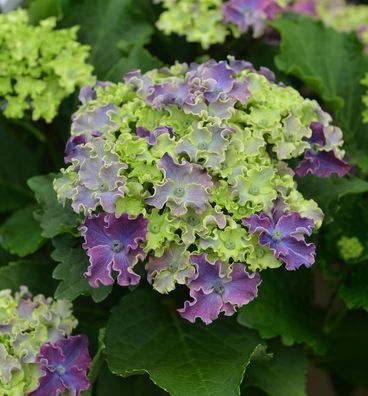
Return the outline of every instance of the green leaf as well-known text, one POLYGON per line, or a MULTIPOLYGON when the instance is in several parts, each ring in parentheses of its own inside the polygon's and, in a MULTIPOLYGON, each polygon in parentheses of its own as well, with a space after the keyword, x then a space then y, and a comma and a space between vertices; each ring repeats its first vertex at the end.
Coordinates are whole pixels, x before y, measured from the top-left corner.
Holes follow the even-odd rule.
MULTIPOLYGON (((338 325, 333 333, 329 335, 330 349, 321 360, 321 366, 327 369, 333 374, 335 379, 338 378, 348 382, 354 386, 368 388, 367 366, 368 346, 368 316, 366 312, 362 311, 355 311, 353 312, 348 312, 343 321, 338 325)), ((350 392, 340 393, 343 394, 349 394, 350 392)))
POLYGON ((72 211, 71 207, 67 205, 64 208, 58 201, 53 186, 53 182, 55 175, 51 174, 49 175, 35 176, 28 180, 29 187, 34 191, 37 202, 40 204, 40 209, 35 214, 35 219, 39 222, 42 229, 42 236, 46 238, 51 238, 62 233, 75 231, 74 230, 79 223, 79 216, 72 211))
POLYGON ((39 23, 40 21, 49 17, 53 17, 60 18, 62 17, 62 7, 61 0, 31 0, 28 5, 28 13, 31 23, 35 25, 39 23))
POLYGON ((0 213, 2 213, 23 207, 32 201, 32 194, 26 186, 26 180, 31 176, 37 172, 37 165, 34 154, 16 137, 16 134, 10 131, 8 125, 0 119, 0 139, 1 143, 0 148, 0 213))
POLYGON ((33 294, 43 293, 47 296, 52 296, 56 285, 56 282, 52 280, 51 275, 52 267, 49 263, 45 263, 28 260, 20 260, 18 261, 9 263, 8 265, 0 267, 0 290, 5 289, 10 289, 14 292, 18 291, 20 286, 26 285, 33 294))
POLYGON ((106 355, 109 367, 113 373, 123 376, 145 372, 149 374, 153 382, 174 396, 234 396, 239 395, 239 388, 245 369, 249 363, 252 353, 260 341, 254 332, 247 330, 236 324, 233 318, 221 318, 208 327, 200 323, 194 325, 180 318, 175 310, 165 298, 151 291, 140 289, 136 289, 121 300, 120 304, 113 309, 106 331, 106 355))
POLYGON ((80 239, 74 238, 70 235, 66 235, 53 240, 53 245, 55 249, 51 255, 52 259, 59 263, 52 274, 55 279, 61 280, 55 292, 55 298, 62 299, 73 300, 82 295, 89 294, 95 302, 99 302, 105 299, 111 291, 111 286, 101 286, 97 289, 91 288, 84 276, 84 274, 89 264, 87 255, 82 248, 80 239))
POLYGON ((117 81, 121 80, 122 75, 131 70, 139 68, 143 73, 152 69, 162 66, 162 62, 150 54, 149 51, 138 45, 133 48, 130 52, 128 56, 120 59, 109 71, 106 76, 106 80, 117 81))
POLYGON ((14 212, 3 224, 0 231, 0 238, 2 238, 2 247, 11 253, 23 257, 38 250, 44 241, 41 235, 41 229, 39 223, 34 219, 33 214, 35 206, 33 205, 14 212))
MULTIPOLYGON (((134 46, 142 46, 147 43, 153 31, 153 22, 147 22, 147 16, 150 16, 149 8, 152 7, 149 0, 140 1, 139 8, 134 0, 82 0, 77 3, 73 4, 63 21, 63 25, 69 26, 80 25, 80 38, 81 42, 91 45, 91 61, 95 68, 96 73, 99 79, 105 79, 112 67, 116 70, 116 64, 127 55, 125 51, 134 46)), ((119 77, 116 81, 121 81, 121 76, 115 71, 111 75, 119 77)))
POLYGON ((95 387, 94 388, 94 396, 109 396, 113 395, 126 396, 168 396, 169 394, 152 383, 149 379, 147 375, 136 375, 124 378, 114 375, 108 370, 107 366, 104 366, 101 372, 101 374, 95 387))
POLYGON ((325 214, 326 220, 331 222, 333 218, 333 214, 337 212, 339 208, 339 201, 344 197, 355 194, 360 194, 368 191, 368 182, 355 177, 350 177, 340 178, 336 176, 332 176, 328 178, 319 178, 313 175, 309 175, 298 179, 298 183, 299 189, 307 199, 315 199, 325 214))
POLYGON ((300 269, 296 272, 288 272, 283 268, 262 272, 262 282, 260 286, 257 298, 250 303, 239 310, 238 319, 239 323, 250 328, 258 330, 262 337, 266 339, 278 336, 280 336, 285 345, 291 345, 295 343, 306 343, 312 347, 317 351, 322 351, 324 347, 322 335, 319 333, 317 324, 313 323, 315 319, 315 313, 311 310, 312 294, 310 287, 310 280, 308 270, 300 269))
POLYGON ((345 282, 340 286, 338 290, 340 297, 344 300, 346 304, 349 309, 353 309, 362 308, 368 310, 368 262, 367 261, 357 264, 355 268, 352 268, 350 274, 345 282))
POLYGON ((272 25, 281 33, 281 52, 274 61, 279 69, 300 79, 312 88, 330 107, 336 111, 337 124, 342 128, 347 146, 359 150, 368 147, 368 126, 362 123, 361 115, 363 108, 362 98, 365 88, 361 85, 361 81, 368 69, 368 57, 364 54, 362 45, 357 38, 355 32, 349 33, 338 32, 313 19, 298 15, 288 15, 280 18, 272 25))
POLYGON ((306 367, 307 369, 306 358, 301 349, 296 347, 285 347, 277 343, 273 343, 272 347, 268 349, 273 353, 273 358, 268 360, 258 361, 252 362, 247 370, 246 376, 242 386, 245 395, 247 395, 246 389, 250 386, 254 386, 264 390, 268 396, 306 396, 305 386, 306 384, 306 367))

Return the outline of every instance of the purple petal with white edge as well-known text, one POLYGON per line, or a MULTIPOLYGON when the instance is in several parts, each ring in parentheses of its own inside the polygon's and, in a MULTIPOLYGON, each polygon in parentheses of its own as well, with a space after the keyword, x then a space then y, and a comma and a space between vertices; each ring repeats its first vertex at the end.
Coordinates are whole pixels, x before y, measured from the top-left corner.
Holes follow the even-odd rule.
POLYGON ((314 223, 312 219, 307 218, 303 217, 297 212, 291 212, 281 216, 278 220, 275 226, 275 230, 279 231, 281 234, 281 236, 287 236, 289 235, 294 236, 297 234, 304 234, 311 235, 312 231, 314 227, 314 223))
POLYGON ((286 263, 286 268, 289 270, 294 270, 298 268, 302 265, 309 267, 314 264, 315 258, 315 244, 308 244, 303 240, 298 240, 293 237, 288 237, 281 240, 278 245, 276 249, 276 257, 280 259, 286 263))
POLYGON ((73 197, 73 200, 71 205, 74 211, 77 213, 84 212, 82 213, 87 214, 92 211, 95 210, 99 202, 96 198, 92 196, 91 190, 87 189, 84 185, 79 185, 76 187, 76 191, 73 197))
POLYGON ((62 338, 53 344, 47 343, 42 346, 36 360, 39 365, 40 370, 44 375, 39 378, 39 385, 37 389, 29 394, 29 396, 55 396, 68 390, 71 396, 75 396, 80 395, 81 391, 87 390, 89 386, 89 382, 87 376, 87 371, 91 361, 88 349, 88 337, 79 335, 77 336, 71 336, 66 339, 62 338))
POLYGON ((175 186, 172 182, 168 182, 162 185, 157 185, 154 187, 155 191, 153 195, 152 196, 145 199, 145 203, 151 206, 153 206, 159 209, 163 207, 174 190, 175 186))
POLYGON ((85 112, 80 114, 73 117, 72 130, 75 133, 103 131, 105 126, 109 126, 113 127, 114 125, 110 118, 110 114, 116 113, 116 107, 112 104, 108 104, 108 105, 96 107, 96 108, 90 111, 86 110, 85 112))
POLYGON ((87 140, 85 135, 81 134, 82 135, 73 136, 68 139, 65 149, 65 153, 64 162, 67 163, 71 162, 74 159, 81 159, 86 158, 86 155, 85 155, 83 150, 81 150, 81 146, 85 144, 87 140))
POLYGON ((224 303, 228 303, 239 307, 243 305, 247 304, 251 301, 257 296, 258 288, 261 282, 261 279, 258 273, 254 273, 253 275, 249 275, 245 270, 245 266, 242 264, 238 264, 236 263, 232 265, 231 281, 224 285, 224 292, 222 296, 224 303))
POLYGON ((325 178, 330 176, 334 173, 341 177, 345 175, 350 172, 351 166, 346 162, 336 157, 333 151, 323 151, 315 152, 311 150, 306 150, 304 154, 304 159, 300 162, 294 172, 300 177, 306 176, 308 173, 316 175, 322 178, 325 178))
POLYGON ((199 318, 207 325, 211 323, 216 319, 217 319, 221 311, 223 304, 222 299, 220 295, 215 293, 206 294, 201 291, 190 290, 190 295, 193 299, 193 301, 185 301, 183 308, 177 310, 180 316, 193 323, 194 323, 197 318, 199 318))
POLYGON ((134 265, 137 263, 139 258, 144 259, 143 251, 139 249, 135 249, 137 250, 131 251, 127 254, 123 252, 115 254, 114 255, 112 268, 117 272, 118 272, 117 283, 122 286, 135 285, 139 283, 141 277, 134 272, 133 269, 134 265))
POLYGON ((243 224, 248 227, 249 232, 252 234, 258 232, 264 232, 272 234, 274 227, 273 223, 269 216, 268 216, 264 213, 259 214, 261 215, 255 214, 253 215, 248 218, 243 218, 242 221, 243 224))
POLYGON ((168 133, 171 138, 174 137, 173 129, 170 127, 162 126, 158 126, 152 132, 142 127, 138 127, 136 128, 136 132, 138 136, 143 138, 147 138, 147 143, 152 146, 152 145, 156 145, 158 136, 159 136, 163 134, 168 133))
POLYGON ((87 269, 84 275, 88 281, 91 287, 98 288, 100 283, 106 286, 113 284, 114 280, 111 275, 112 262, 113 258, 113 253, 111 247, 107 245, 103 246, 95 246, 87 250, 87 255, 89 256, 90 264, 87 269))
POLYGON ((109 217, 105 213, 100 213, 86 218, 85 219, 80 228, 81 233, 85 240, 83 247, 85 249, 91 248, 95 246, 104 245, 110 245, 111 238, 106 234, 107 222, 106 217, 109 217))
POLYGON ((209 262, 205 253, 199 254, 191 255, 191 260, 196 268, 196 275, 193 280, 188 283, 188 287, 192 290, 196 290, 197 291, 202 290, 207 294, 213 291, 214 287, 218 284, 219 279, 223 279, 225 276, 225 274, 221 274, 221 263, 218 259, 214 264, 209 262))

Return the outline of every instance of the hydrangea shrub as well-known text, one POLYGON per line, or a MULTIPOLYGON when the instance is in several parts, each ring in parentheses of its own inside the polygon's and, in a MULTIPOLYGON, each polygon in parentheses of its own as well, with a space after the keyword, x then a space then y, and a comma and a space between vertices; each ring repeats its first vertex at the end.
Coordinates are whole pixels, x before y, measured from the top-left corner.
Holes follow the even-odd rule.
POLYGON ((55 30, 56 22, 54 18, 44 19, 37 27, 29 24, 27 12, 23 10, 17 10, 6 14, 0 14, 0 101, 3 114, 9 118, 22 118, 26 112, 31 111, 33 120, 43 119, 49 122, 56 116, 60 103, 78 87, 93 83, 92 66, 85 63, 89 53, 89 47, 76 42, 77 28, 55 30))
POLYGON ((90 263, 84 274, 92 288, 117 283, 122 286, 136 285, 143 275, 137 268, 144 262, 148 281, 159 293, 169 293, 179 284, 188 286, 190 298, 178 312, 191 322, 198 318, 209 324, 221 313, 231 315, 240 307, 255 298, 261 280, 260 271, 285 265, 287 270, 294 270, 302 266, 311 267, 315 258, 315 245, 304 239, 322 224, 323 213, 314 201, 306 199, 298 190, 294 176, 311 173, 321 177, 346 174, 350 168, 343 158, 341 130, 331 124, 331 117, 313 100, 303 98, 295 89, 276 82, 273 73, 264 67, 257 71, 250 63, 229 57, 228 61, 208 61, 202 64, 178 64, 142 74, 137 70, 127 73, 121 83, 98 82, 96 86, 82 88, 80 95, 81 106, 73 116, 71 136, 67 143, 65 159, 67 166, 53 183, 59 200, 85 216, 80 231, 90 263))
POLYGON ((42 396, 57 396, 60 392, 69 391, 75 395, 79 395, 81 390, 86 390, 89 385, 86 375, 89 364, 88 341, 85 336, 71 336, 72 331, 77 325, 77 319, 73 316, 71 303, 63 300, 56 300, 39 295, 33 296, 24 285, 14 296, 9 289, 0 291, 0 394, 6 396, 19 396, 23 395, 42 396))

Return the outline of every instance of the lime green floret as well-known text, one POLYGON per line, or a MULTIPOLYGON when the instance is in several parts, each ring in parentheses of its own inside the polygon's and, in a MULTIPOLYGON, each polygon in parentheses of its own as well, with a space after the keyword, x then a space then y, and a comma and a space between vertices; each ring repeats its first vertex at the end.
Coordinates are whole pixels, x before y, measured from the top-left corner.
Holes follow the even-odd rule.
POLYGON ((337 244, 339 251, 341 257, 346 261, 348 261, 359 258, 362 255, 364 248, 363 246, 357 237, 349 237, 343 236, 338 240, 337 244))
POLYGON ((23 118, 26 111, 32 111, 32 120, 44 119, 49 123, 56 116, 61 101, 73 92, 77 88, 94 82, 92 75, 92 67, 85 62, 89 52, 89 47, 80 44, 76 41, 78 28, 74 27, 69 29, 55 30, 56 20, 52 18, 44 20, 37 26, 29 25, 28 16, 25 10, 18 10, 4 15, 0 14, 0 100, 4 109, 4 115, 9 118, 23 118))
POLYGON ((40 373, 35 360, 41 346, 47 342, 54 342, 60 338, 71 334, 72 330, 76 327, 77 321, 72 314, 72 307, 70 303, 65 301, 56 301, 51 298, 46 298, 42 295, 32 296, 26 287, 21 287, 19 292, 12 295, 10 290, 0 290, 0 326, 2 330, 0 334, 0 396, 24 396, 37 387, 40 373))

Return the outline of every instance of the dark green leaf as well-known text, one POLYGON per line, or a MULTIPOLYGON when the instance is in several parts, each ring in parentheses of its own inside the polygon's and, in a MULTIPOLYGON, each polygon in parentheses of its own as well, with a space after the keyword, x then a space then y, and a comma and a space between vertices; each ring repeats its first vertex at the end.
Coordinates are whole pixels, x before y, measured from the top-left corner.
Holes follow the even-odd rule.
POLYGON ((306 359, 301 349, 296 347, 285 347, 277 343, 273 343, 273 346, 268 350, 273 353, 273 359, 252 362, 249 367, 242 386, 245 395, 247 395, 246 389, 250 386, 254 386, 264 390, 268 396, 306 396, 305 386, 306 382, 306 359))
POLYGON ((347 146, 358 151, 368 147, 368 126, 363 124, 361 114, 363 107, 362 98, 365 88, 361 85, 361 81, 368 69, 368 58, 363 51, 362 44, 358 41, 355 32, 349 33, 338 32, 313 19, 298 15, 288 15, 282 17, 273 24, 281 35, 281 54, 275 58, 276 64, 279 69, 299 78, 313 89, 335 111, 338 124, 343 130, 347 146))
POLYGON ((32 205, 14 212, 3 224, 0 231, 0 237, 3 239, 1 243, 4 249, 8 250, 11 253, 23 257, 36 251, 37 251, 44 241, 41 235, 41 229, 39 223, 34 219, 33 214, 35 205, 32 205))
POLYGON ((51 17, 62 18, 62 7, 61 0, 30 0, 28 7, 28 13, 30 20, 31 24, 36 24, 40 21, 46 18, 51 17))
POLYGON ((51 273, 53 268, 51 264, 28 260, 21 260, 10 263, 6 266, 0 267, 0 290, 5 289, 10 289, 14 292, 18 291, 20 286, 27 286, 33 294, 43 293, 47 296, 52 296, 54 291, 56 282, 52 280, 51 273))
POLYGON ((121 73, 119 74, 115 66, 122 58, 126 58, 126 51, 135 46, 143 46, 148 40, 153 31, 152 23, 146 22, 147 14, 147 8, 150 5, 148 0, 143 2, 145 6, 137 7, 134 0, 82 0, 73 5, 63 21, 63 25, 69 26, 76 25, 80 25, 80 38, 82 42, 91 45, 91 62, 95 67, 97 75, 99 79, 106 79, 109 72, 112 68, 116 71, 110 74, 119 78, 115 81, 121 81, 121 73))
POLYGON ((352 268, 349 275, 343 284, 339 288, 339 293, 340 297, 344 300, 349 309, 358 308, 363 308, 368 310, 368 261, 357 264, 355 268, 352 268))
POLYGON ((125 73, 131 70, 139 68, 143 72, 162 66, 162 62, 161 62, 156 58, 151 55, 147 50, 140 46, 135 46, 130 52, 128 56, 120 59, 109 71, 106 76, 107 80, 115 81, 119 81, 125 73))
POLYGON ((194 325, 180 318, 175 310, 165 298, 150 291, 141 289, 136 289, 121 300, 120 304, 113 309, 106 331, 106 356, 110 369, 116 374, 124 376, 146 372, 154 382, 174 396, 237 396, 244 371, 249 363, 252 353, 260 341, 254 332, 247 330, 236 324, 233 318, 221 318, 209 326, 198 323, 194 325))
POLYGON ((323 347, 323 341, 322 337, 319 333, 316 326, 312 322, 315 318, 314 312, 311 309, 312 295, 309 289, 310 278, 308 276, 308 272, 301 269, 296 272, 287 272, 284 268, 278 269, 262 273, 262 283, 259 289, 258 297, 250 303, 239 310, 238 322, 243 325, 258 330, 263 338, 267 339, 272 337, 281 336, 282 340, 285 345, 291 345, 295 343, 307 343, 315 349, 320 351, 323 347))
POLYGON ((54 250, 51 256, 58 264, 53 273, 53 277, 56 279, 61 280, 55 292, 55 297, 59 299, 75 300, 79 295, 90 294, 94 301, 97 302, 104 300, 111 291, 111 287, 101 286, 96 289, 90 287, 84 276, 85 273, 89 264, 87 255, 82 248, 80 239, 73 238, 71 235, 66 235, 53 240, 54 250))
POLYGON ((53 181, 56 175, 50 174, 51 175, 35 176, 28 180, 29 187, 34 191, 37 202, 39 203, 41 208, 35 213, 35 218, 40 223, 42 230, 43 228, 42 236, 46 238, 51 238, 62 233, 73 231, 79 223, 79 217, 74 213, 69 205, 63 207, 58 201, 53 186, 53 181))
POLYGON ((350 177, 340 178, 333 176, 326 179, 319 178, 315 176, 308 175, 308 176, 298 179, 298 185, 300 190, 306 198, 312 198, 317 202, 325 214, 326 220, 331 221, 333 218, 333 214, 336 213, 339 207, 339 201, 344 197, 350 195, 363 193, 368 191, 368 182, 355 177, 350 177))
POLYGON ((0 119, 0 139, 1 143, 0 148, 0 213, 17 209, 32 201, 32 194, 26 186, 26 180, 31 176, 37 172, 37 165, 34 157, 31 152, 21 141, 17 139, 16 135, 11 133, 8 126, 0 119))

